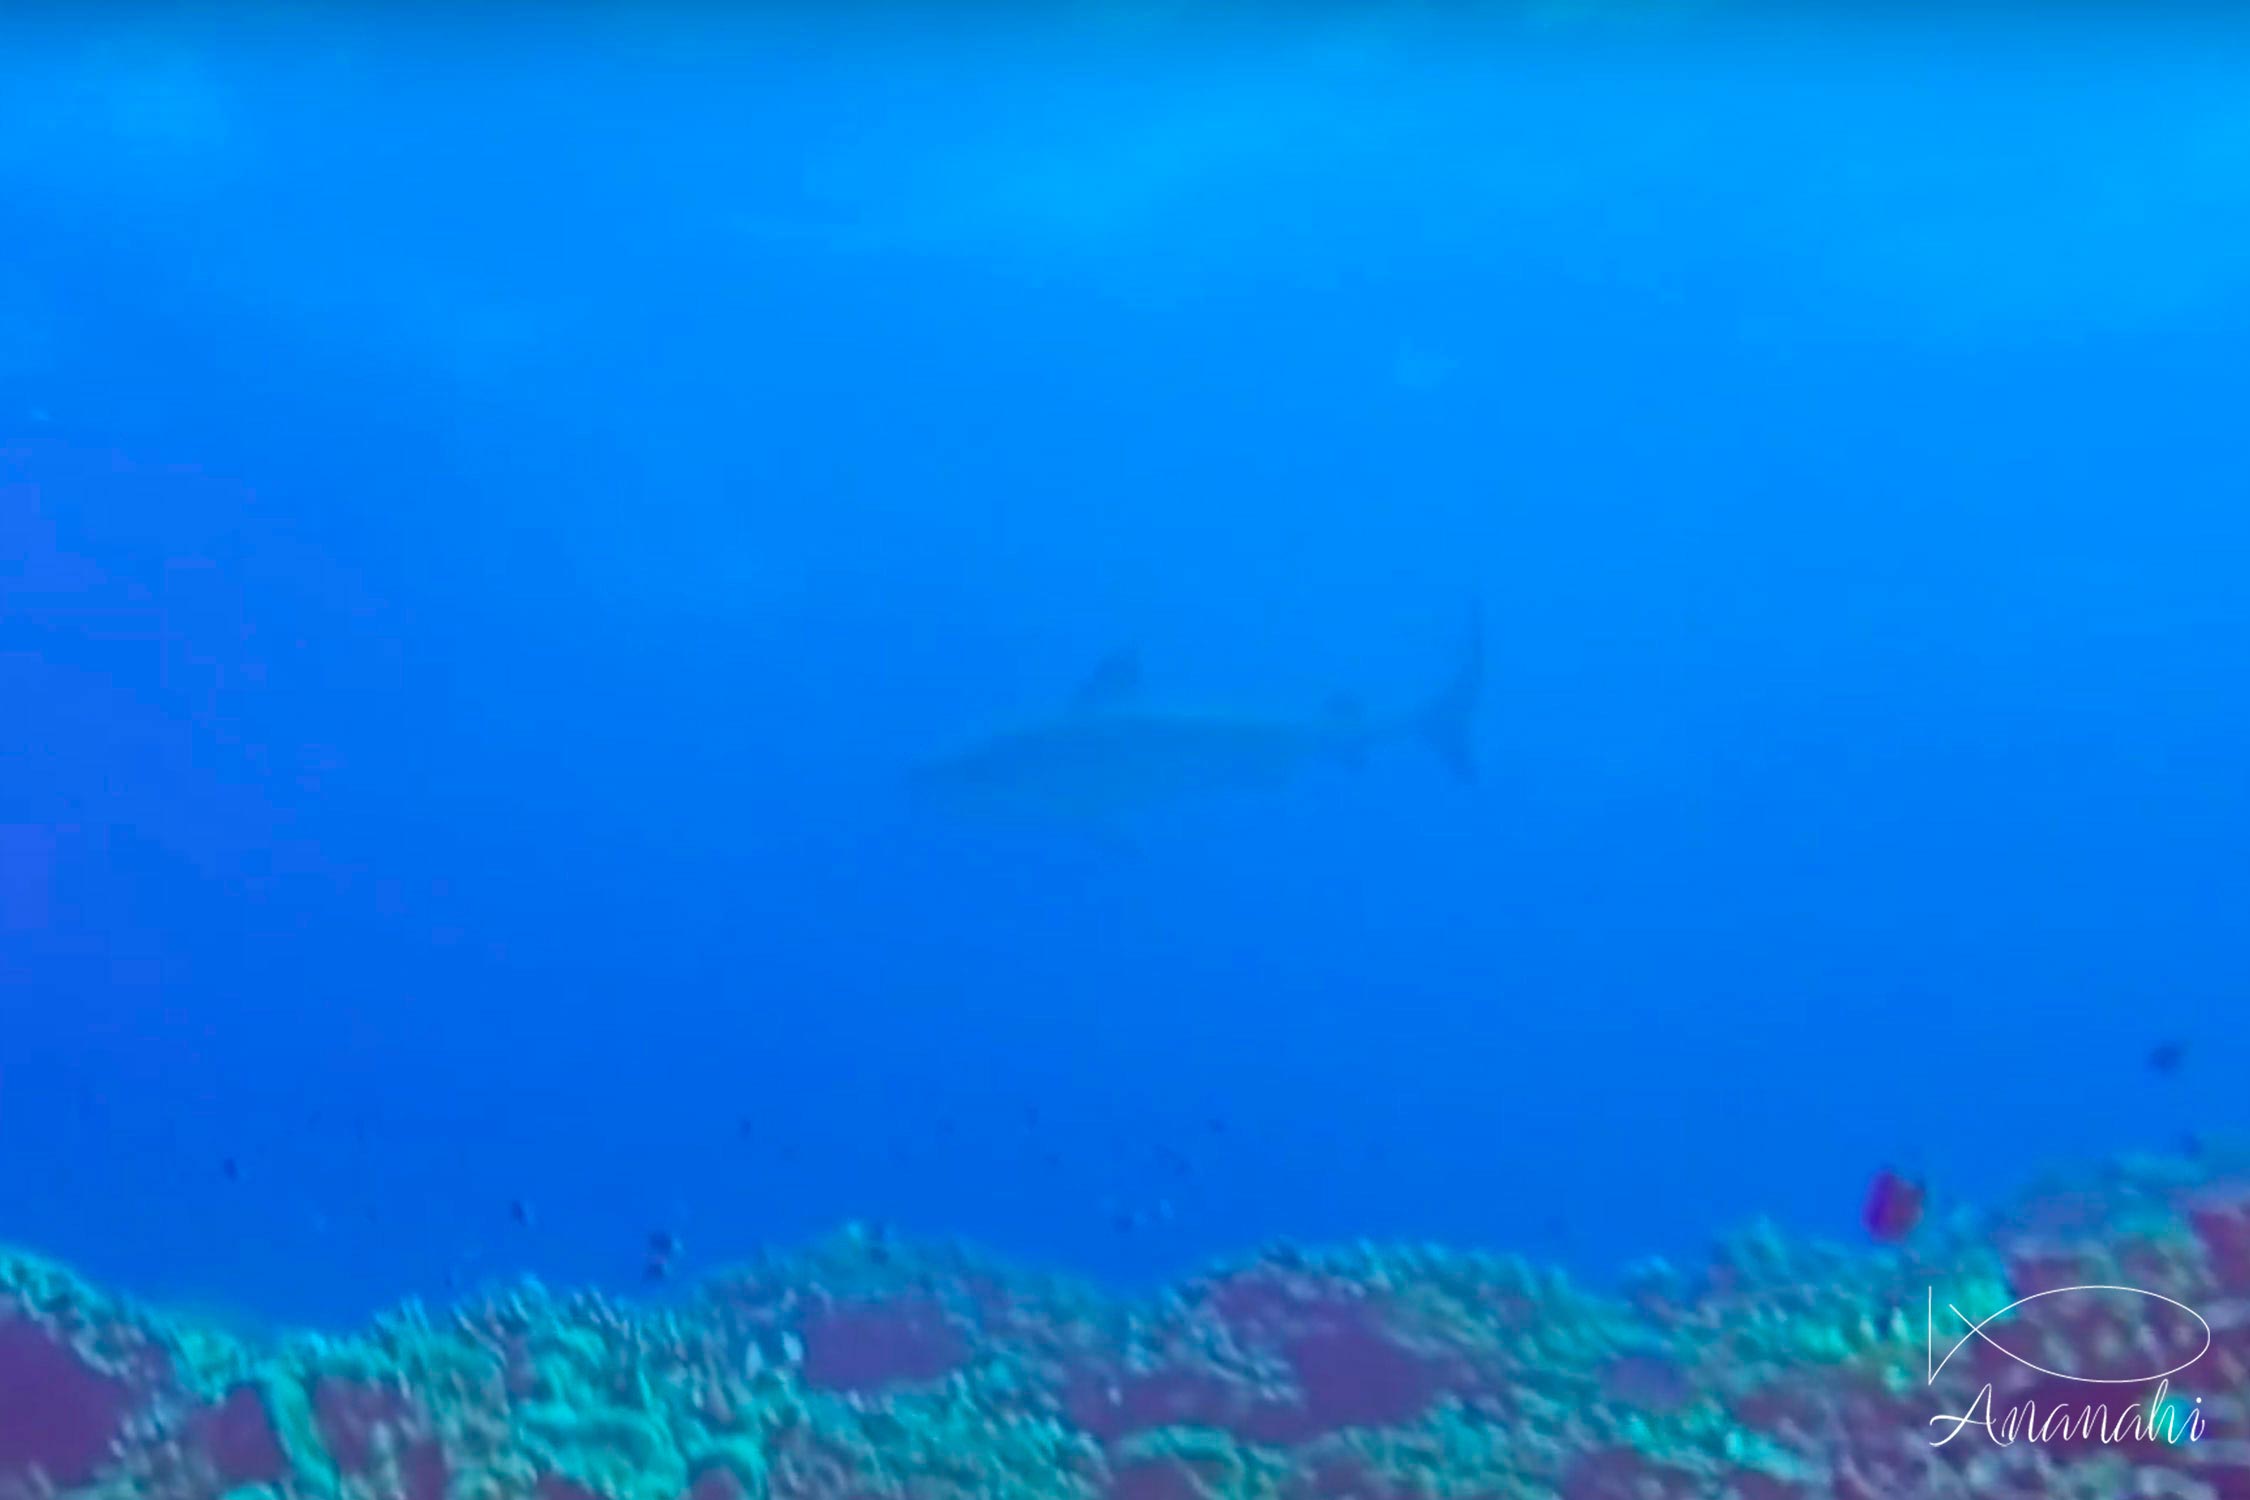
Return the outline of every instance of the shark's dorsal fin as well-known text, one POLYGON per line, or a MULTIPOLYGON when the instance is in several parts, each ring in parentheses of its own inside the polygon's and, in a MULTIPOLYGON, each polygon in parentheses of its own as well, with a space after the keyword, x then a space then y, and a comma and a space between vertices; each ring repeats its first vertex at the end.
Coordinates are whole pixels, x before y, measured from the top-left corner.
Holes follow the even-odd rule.
POLYGON ((1140 688, 1141 674, 1138 652, 1126 647, 1107 655, 1080 684, 1070 700, 1073 711, 1087 712, 1113 708, 1135 696, 1140 688))

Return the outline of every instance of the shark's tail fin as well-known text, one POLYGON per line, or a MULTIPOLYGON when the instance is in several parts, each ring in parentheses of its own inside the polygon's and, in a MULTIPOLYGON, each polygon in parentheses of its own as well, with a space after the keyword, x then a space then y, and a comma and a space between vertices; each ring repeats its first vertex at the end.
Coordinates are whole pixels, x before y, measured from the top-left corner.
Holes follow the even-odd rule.
POLYGON ((1481 608, 1472 603, 1461 655, 1451 676, 1414 717, 1413 728, 1457 779, 1472 783, 1477 777, 1474 738, 1474 723, 1484 676, 1484 648, 1481 608))

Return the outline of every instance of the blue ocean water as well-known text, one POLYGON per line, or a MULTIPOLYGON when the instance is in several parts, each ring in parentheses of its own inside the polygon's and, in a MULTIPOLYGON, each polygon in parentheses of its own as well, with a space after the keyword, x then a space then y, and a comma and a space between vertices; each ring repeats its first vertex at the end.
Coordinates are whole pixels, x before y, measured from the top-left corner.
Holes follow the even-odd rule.
POLYGON ((2245 36, 2202 15, 1997 12, 1972 18, 1504 5, 1188 15, 1156 8, 411 15, 399 8, 18 17, 0 47, 0 1235, 151 1295, 328 1322, 495 1275, 636 1285, 652 1233, 678 1237, 681 1273, 865 1219, 1139 1283, 1278 1238, 1418 1237, 1520 1250, 1598 1278, 1645 1254, 1684 1256, 1755 1217, 1846 1240, 1875 1167, 1926 1174, 1939 1208, 1993 1201, 2045 1166, 2241 1130, 2250 834, 2250 436, 2240 388, 2250 337, 2250 112, 2238 87, 2245 36), (1255 789, 1055 829, 951 816, 908 795, 911 767, 1009 723, 1058 716, 1099 661, 1134 651, 1147 700, 1322 720, 1339 693, 1394 715, 1445 679, 1474 606, 1488 649, 1473 787, 1403 740, 1255 789))

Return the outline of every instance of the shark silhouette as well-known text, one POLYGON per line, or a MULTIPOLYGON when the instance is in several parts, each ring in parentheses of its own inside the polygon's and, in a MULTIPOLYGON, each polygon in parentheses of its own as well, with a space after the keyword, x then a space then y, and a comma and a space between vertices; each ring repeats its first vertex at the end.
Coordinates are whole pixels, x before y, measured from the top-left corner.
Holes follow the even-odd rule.
POLYGON ((1457 780, 1475 781, 1474 722, 1485 669, 1481 618, 1473 609, 1458 658, 1439 689, 1410 711, 1387 720, 1371 719, 1348 702, 1338 702, 1324 715, 1297 720, 1202 712, 1151 705, 1144 701, 1139 662, 1130 651, 1103 660, 1057 715, 979 740, 914 768, 910 782, 923 796, 954 809, 1096 825, 1150 806, 1280 786, 1317 765, 1360 765, 1372 751, 1394 742, 1420 742, 1457 780))

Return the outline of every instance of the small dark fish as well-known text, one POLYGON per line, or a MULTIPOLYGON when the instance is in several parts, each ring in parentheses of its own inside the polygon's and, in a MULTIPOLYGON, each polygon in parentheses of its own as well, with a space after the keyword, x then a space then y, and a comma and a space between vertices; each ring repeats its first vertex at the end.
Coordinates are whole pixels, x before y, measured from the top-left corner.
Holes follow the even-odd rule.
POLYGON ((679 1253, 682 1247, 679 1238, 670 1231, 660 1229, 652 1232, 648 1237, 647 1245, 650 1257, 667 1260, 679 1253))
POLYGON ((664 1282, 670 1279, 672 1271, 671 1263, 665 1256, 651 1254, 644 1263, 643 1280, 650 1283, 664 1282))
POLYGON ((2177 1072, 2184 1062, 2188 1048, 2186 1041, 2173 1039, 2161 1042, 2151 1048, 2146 1057, 2147 1066, 2158 1074, 2168 1076, 2177 1072))
POLYGON ((519 1198, 510 1201, 509 1213, 513 1222, 519 1226, 529 1228, 533 1222, 533 1212, 527 1201, 519 1198))
POLYGON ((1886 1167, 1879 1170, 1871 1180, 1862 1210, 1862 1222, 1870 1237, 1879 1243, 1894 1244, 1906 1239, 1920 1223, 1925 1208, 1926 1192, 1924 1185, 1886 1167))
POLYGON ((754 1133, 754 1121, 746 1115, 739 1118, 736 1125, 736 1132, 739 1139, 746 1140, 751 1139, 754 1133))
POLYGON ((1205 1121, 1207 1132, 1215 1136, 1226 1134, 1227 1124, 1223 1118, 1213 1115, 1205 1121))
POLYGON ((221 1173, 229 1182, 239 1182, 241 1178, 241 1170, 238 1160, 232 1156, 228 1156, 221 1161, 221 1173))

